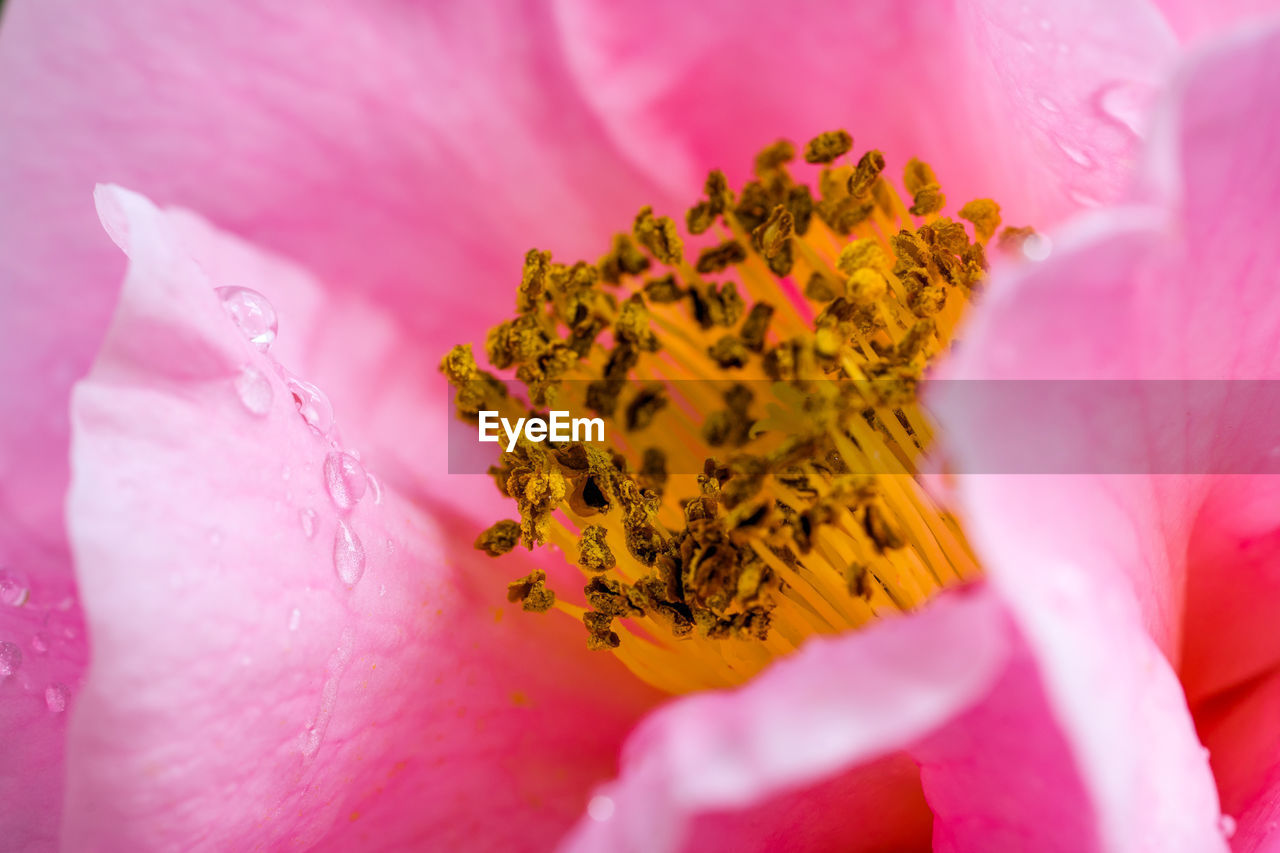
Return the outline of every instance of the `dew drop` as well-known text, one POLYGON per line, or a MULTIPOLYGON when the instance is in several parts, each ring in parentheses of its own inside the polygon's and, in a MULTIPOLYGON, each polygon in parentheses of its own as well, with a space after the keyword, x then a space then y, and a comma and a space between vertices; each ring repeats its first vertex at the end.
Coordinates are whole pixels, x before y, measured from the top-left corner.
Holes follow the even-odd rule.
POLYGON ((1086 208, 1095 208, 1101 205, 1099 199, 1085 192, 1075 189, 1070 189, 1067 194, 1070 199, 1077 204, 1086 208))
POLYGON ((615 804, 611 797, 601 795, 597 795, 592 797, 587 806, 587 811, 590 818, 598 822, 603 822, 608 820, 613 816, 615 809, 615 804))
POLYGON ((1054 101, 1047 97, 1041 95, 1038 99, 1039 105, 1048 112, 1055 113, 1059 112, 1060 110, 1058 106, 1054 101))
POLYGON ((1224 814, 1219 817, 1218 825, 1224 839, 1229 840, 1235 835, 1237 828, 1237 822, 1232 816, 1224 814))
POLYGON ((270 382, 264 374, 253 366, 245 365, 234 381, 234 387, 241 404, 250 414, 260 417, 264 416, 269 412, 273 399, 273 390, 270 382))
POLYGON ((327 676, 321 690, 321 699, 315 716, 300 737, 300 748, 304 758, 309 761, 315 754, 322 743, 336 706, 341 681, 351 659, 354 639, 352 628, 348 627, 343 630, 338 646, 331 655, 326 665, 327 676))
POLYGON ((43 654, 47 653, 50 647, 48 636, 43 631, 38 631, 32 636, 30 645, 33 651, 38 654, 43 654))
POLYGON ((225 311, 242 334, 260 351, 266 352, 275 339, 278 327, 276 312, 267 298, 262 294, 252 289, 240 287, 223 287, 215 289, 225 311))
POLYGON ((299 608, 295 608, 291 611, 288 623, 288 628, 290 632, 297 631, 300 625, 302 614, 299 608))
POLYGON ((1152 96, 1150 88, 1131 81, 1115 81, 1098 89, 1094 98, 1095 105, 1099 114, 1105 119, 1119 126, 1135 136, 1139 136, 1144 123, 1144 116, 1152 96))
POLYGON ((369 488, 372 495, 374 504, 379 506, 382 502, 382 488, 379 480, 371 473, 367 473, 367 479, 369 488))
POLYGON ((323 437, 333 429, 334 416, 332 405, 324 392, 312 384, 286 373, 286 383, 299 413, 310 427, 323 437))
POLYGON ((22 666, 22 654, 20 648, 13 642, 5 641, 0 643, 0 676, 11 676, 22 666))
POLYGON ((70 691, 64 684, 58 683, 52 683, 44 690, 44 696, 46 704, 50 712, 57 714, 63 713, 66 709, 69 701, 70 691))
POLYGON ((311 539, 314 535, 315 531, 316 511, 309 508, 299 509, 299 521, 304 535, 307 539, 311 539))
POLYGON ((365 569, 365 552, 359 537, 343 520, 339 520, 333 546, 333 560, 335 569, 341 581, 349 586, 354 586, 361 578, 365 569))
POLYGON ((362 498, 368 488, 368 478, 361 463, 352 455, 341 451, 333 451, 326 455, 323 466, 324 479, 330 496, 335 506, 341 510, 349 510, 362 498))
POLYGON ((1070 159, 1078 165, 1086 169, 1094 167, 1094 161, 1087 153, 1082 150, 1059 138, 1055 138, 1055 142, 1061 151, 1070 159))
POLYGON ((1038 262, 1046 259, 1052 251, 1052 241, 1046 236, 1039 233, 1031 234, 1023 243, 1022 250, 1025 257, 1029 260, 1038 262))
POLYGON ((23 573, 15 570, 0 568, 0 602, 10 606, 19 607, 26 604, 30 595, 30 585, 27 576, 23 573))

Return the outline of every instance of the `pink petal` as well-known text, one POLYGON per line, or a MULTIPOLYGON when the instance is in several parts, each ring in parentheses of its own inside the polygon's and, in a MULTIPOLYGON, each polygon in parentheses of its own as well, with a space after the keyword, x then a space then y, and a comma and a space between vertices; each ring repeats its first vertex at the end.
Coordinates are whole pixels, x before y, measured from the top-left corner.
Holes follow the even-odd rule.
POLYGON ((734 808, 700 814, 692 819, 683 848, 689 850, 771 851, 781 849, 806 850, 868 850, 897 851, 930 849, 933 819, 923 793, 918 765, 906 753, 897 753, 857 766, 808 786, 792 789, 746 808, 734 808))
POLYGON ((1280 661, 1280 640, 1272 629, 1280 615, 1280 521, 1276 508, 1280 483, 1274 476, 1220 478, 1209 492, 1199 512, 1187 546, 1189 567, 1181 673, 1192 704, 1247 684, 1273 670, 1280 661))
MULTIPOLYGON (((951 379, 1244 379, 1270 377, 1280 372, 1280 353, 1273 344, 1280 329, 1280 302, 1269 272, 1278 261, 1269 228, 1275 217, 1264 201, 1280 190, 1280 123, 1270 117, 1280 90, 1280 66, 1272 61, 1280 31, 1275 28, 1227 42, 1182 72, 1181 82, 1157 117, 1157 131, 1142 167, 1147 179, 1141 197, 1157 206, 1122 208, 1098 214, 1054 235, 1055 246, 1049 260, 998 276, 946 373, 951 379)), ((1118 573, 1127 578, 1149 628, 1168 656, 1177 659, 1184 596, 1186 547, 1209 485, 1198 478, 1076 478, 1066 481, 1011 477, 980 486, 1000 496, 1011 530, 1029 529, 1103 584, 1118 573), (1075 530, 1058 530, 1060 518, 1075 518, 1075 530)), ((1144 412, 1124 422, 1101 386, 1093 398, 1053 422, 1031 410, 1016 414, 1055 438, 1043 443, 1088 462, 1088 448, 1102 447, 1118 433, 1137 436, 1162 460, 1206 459, 1228 448, 1222 433, 1189 432, 1186 423, 1144 412)), ((965 404, 965 382, 942 386, 938 398, 947 438, 961 469, 992 470, 988 461, 1005 453, 979 412, 965 404)), ((1260 423, 1233 424, 1255 443, 1260 423)))
POLYGON ((1156 0, 1156 4, 1169 21, 1181 40, 1189 42, 1206 37, 1223 30, 1238 26, 1245 22, 1253 22, 1280 9, 1280 5, 1273 0, 1231 0, 1219 3, 1206 3, 1201 0, 1156 0))
MULTIPOLYGON (((1185 553, 1165 544, 1168 533, 1188 530, 1200 488, 1195 480, 1096 474, 1115 467, 1091 467, 1104 448, 1116 447, 1112 435, 1136 422, 1146 427, 1132 438, 1138 449, 1157 448, 1173 459, 1181 433, 1175 424, 1122 419, 1123 409, 1110 388, 1130 393, 1141 386, 1123 381, 1114 385, 1088 380, 1131 380, 1151 374, 1141 330, 1141 309, 1131 291, 1145 278, 1150 256, 1161 239, 1150 211, 1121 209, 1097 215, 1056 236, 1051 259, 997 276, 954 356, 944 367, 945 380, 930 390, 952 466, 973 476, 960 477, 959 492, 999 506, 968 505, 974 522, 990 523, 992 539, 1005 537, 1077 568, 1102 589, 1124 582, 1140 606, 1147 628, 1167 655, 1177 657, 1183 594, 1185 553), (1055 379, 1063 389, 1078 389, 1065 409, 1045 407, 1030 384, 1025 405, 1016 397, 1001 411, 984 406, 983 381, 1055 379), (997 476, 1017 440, 1029 443, 1018 459, 1042 453, 1044 469, 1032 465, 1013 476, 997 476), (993 418, 1016 423, 1016 429, 995 425, 993 418), (1059 470, 1073 476, 1033 475, 1059 470)), ((1122 451, 1105 458, 1121 463, 1144 461, 1141 454, 1122 451)), ((1017 578, 1031 573, 1013 564, 1017 578)))
MULTIPOLYGON (((559 56, 555 25, 540 5, 438 7, 407 4, 349 4, 292 10, 286 15, 264 3, 212 4, 180 9, 164 2, 6 2, 0 44, 0 244, 0 279, 6 283, 6 310, 0 313, 0 412, 0 501, 34 544, 54 553, 66 551, 61 511, 66 486, 67 394, 93 360, 114 304, 123 265, 93 216, 90 197, 95 182, 112 180, 134 186, 162 202, 187 205, 222 226, 306 264, 330 289, 368 294, 435 351, 476 335, 507 303, 523 252, 532 245, 593 258, 605 248, 607 235, 655 193, 612 148, 559 56)), ((69 575, 67 563, 56 560, 38 571, 69 575)))
MULTIPOLYGON (((1096 807, 1109 849, 1214 849, 1218 844, 1216 794, 1178 680, 1152 637, 1135 589, 1161 591, 1161 581, 1142 586, 1143 573, 1161 567, 1161 532, 1178 522, 1160 514, 1170 496, 1147 484, 1145 501, 1142 478, 974 476, 959 477, 958 492, 970 536, 993 586, 1007 606, 1037 662, 1044 687, 1096 807)), ((1160 619, 1159 602, 1143 600, 1148 619, 1160 619)))
MULTIPOLYGON (((592 809, 570 838, 569 849, 695 849, 689 829, 749 826, 763 838, 778 837, 796 811, 800 789, 826 794, 832 785, 850 798, 807 830, 841 849, 884 849, 851 814, 870 814, 886 802, 876 783, 894 780, 891 756, 904 749, 920 763, 925 796, 934 814, 932 842, 940 850, 1006 849, 1075 850, 1104 849, 1223 850, 1216 828, 1216 803, 1204 756, 1190 736, 1191 753, 1180 748, 1192 733, 1172 675, 1148 643, 1140 668, 1091 671, 1098 684, 1116 685, 1117 706, 1135 728, 1140 720, 1155 754, 1147 755, 1126 744, 1135 731, 1078 721, 1076 700, 1056 694, 1056 679, 989 589, 940 599, 916 615, 835 639, 816 640, 738 691, 704 694, 680 700, 651 716, 629 740, 619 780, 597 792, 612 808, 592 809), (1108 775, 1093 764, 1099 754, 1115 755, 1108 775), (1143 701, 1130 705, 1126 691, 1143 701)), ((911 786, 897 778, 898 810, 886 811, 898 845, 910 844, 911 786)), ((1057 611, 1074 619, 1082 602, 1064 594, 1057 611)))
POLYGON ((404 494, 439 499, 468 516, 477 532, 496 518, 514 513, 511 502, 500 497, 488 475, 449 475, 449 429, 454 423, 447 390, 438 366, 442 353, 399 325, 393 313, 381 308, 363 294, 325 291, 308 273, 216 228, 200 217, 181 209, 167 211, 174 238, 213 283, 251 288, 267 296, 281 318, 281 332, 272 348, 273 356, 323 387, 339 415, 338 424, 342 436, 357 442, 367 463, 404 494))
POLYGON ((1197 709, 1197 721, 1209 751, 1221 794, 1224 813, 1231 816, 1239 830, 1231 840, 1236 851, 1274 850, 1280 842, 1280 833, 1276 832, 1280 816, 1280 698, 1280 680, 1275 671, 1202 703, 1197 709))
MULTIPOLYGON (((1225 683, 1212 677, 1257 672, 1275 645, 1263 640, 1238 660, 1229 655, 1275 622, 1263 599, 1234 611, 1232 593, 1202 594, 1209 588, 1239 582, 1243 596, 1264 596, 1271 583, 1254 558, 1233 550, 1276 526, 1262 511, 1270 490, 1252 491, 1257 481, 1237 480, 1224 486, 1199 477, 1081 476, 1068 477, 960 477, 957 490, 985 568, 1043 663, 1047 690, 1056 697, 1068 729, 1105 735, 1085 742, 1081 766, 1114 814, 1107 820, 1117 834, 1132 828, 1132 815, 1179 810, 1188 836, 1208 833, 1215 799, 1199 763, 1180 691, 1146 634, 1175 662, 1184 645, 1196 693, 1225 683), (1238 619, 1248 624, 1201 639, 1218 622, 1238 619), (1221 562, 1212 576, 1187 578, 1215 555, 1221 562)), ((1060 235, 1048 261, 993 280, 987 302, 947 372, 954 379, 1063 378, 1271 378, 1280 367, 1274 343, 1280 308, 1274 289, 1274 216, 1267 201, 1280 185, 1274 105, 1280 92, 1279 31, 1275 27, 1225 41, 1190 65, 1160 115, 1144 168, 1149 180, 1142 197, 1169 207, 1111 211, 1060 235)), ((1155 454, 1181 451, 1193 459, 1206 439, 1182 422, 1152 418, 1116 419, 1102 396, 1052 426, 1054 441, 1099 442, 1137 422, 1155 454)), ((989 440, 953 388, 939 407, 959 467, 978 471, 989 440)), ((1252 418, 1210 437, 1209 453, 1230 450, 1236 426, 1254 429, 1269 422, 1262 409, 1252 418)))
POLYGON ((915 618, 890 621, 864 632, 833 639, 816 639, 738 690, 702 693, 681 699, 652 714, 626 743, 620 779, 596 792, 615 806, 607 820, 583 819, 567 845, 574 850, 682 850, 688 823, 699 815, 734 810, 749 811, 772 798, 897 752, 946 723, 956 713, 977 703, 990 689, 1007 663, 1011 638, 1007 621, 988 595, 972 594, 948 597, 915 618))
POLYGON ((330 445, 304 424, 270 358, 257 352, 226 319, 203 273, 186 254, 173 222, 139 196, 108 188, 99 195, 105 224, 131 257, 120 308, 92 375, 76 389, 70 527, 95 656, 70 729, 64 845, 70 848, 209 845, 235 848, 317 844, 339 848, 412 846, 426 841, 501 847, 545 846, 584 805, 586 788, 610 770, 620 735, 654 698, 608 657, 587 654, 580 629, 563 619, 523 619, 501 600, 506 572, 477 570, 469 542, 443 532, 448 516, 429 518, 385 486, 380 502, 369 492, 344 517, 331 502, 320 470, 330 445), (245 408, 234 385, 246 364, 268 377, 274 400, 261 418, 245 408), (348 540, 341 524, 361 540, 364 572, 353 584, 335 560, 348 540))
POLYGON ((860 146, 884 148, 899 169, 911 155, 929 159, 953 202, 986 195, 998 198, 1011 221, 1047 224, 1082 204, 1112 198, 1121 188, 1151 85, 1158 80, 1175 46, 1166 24, 1147 2, 1034 3, 898 3, 887 0, 859 3, 756 4, 747 12, 733 2, 617 4, 583 0, 559 0, 559 15, 571 64, 620 148, 657 179, 683 196, 696 189, 708 166, 720 166, 741 179, 756 149, 782 135, 801 140, 833 127, 848 126, 860 146))
POLYGON ((1149 358, 1161 369, 1180 369, 1183 377, 1223 379, 1273 379, 1280 375, 1280 294, 1275 290, 1273 270, 1280 264, 1280 245, 1273 239, 1278 218, 1274 201, 1280 194, 1280 62, 1275 61, 1280 43, 1280 17, 1217 40, 1184 67, 1156 118, 1157 130, 1142 168, 1147 196, 1172 207, 1174 215, 1158 267, 1162 280, 1147 280, 1136 294, 1139 309, 1150 312, 1153 328, 1142 330, 1155 351, 1149 358))

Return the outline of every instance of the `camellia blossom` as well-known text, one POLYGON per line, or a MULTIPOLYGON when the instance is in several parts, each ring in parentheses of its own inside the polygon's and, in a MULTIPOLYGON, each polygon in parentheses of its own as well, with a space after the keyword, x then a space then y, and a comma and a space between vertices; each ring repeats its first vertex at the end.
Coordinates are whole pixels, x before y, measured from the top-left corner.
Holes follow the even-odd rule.
MULTIPOLYGON (((0 24, 0 190, 8 200, 1 226, 6 357, 4 469, 3 826, 14 845, 83 848, 286 846, 543 848, 560 840, 589 849, 699 845, 1082 849, 1222 850, 1234 814, 1236 845, 1260 845, 1270 828, 1270 648, 1262 635, 1269 536, 1266 482, 961 478, 957 506, 987 581, 937 598, 917 613, 804 646, 737 689, 674 700, 583 642, 582 624, 522 614, 505 604, 507 576, 470 547, 478 529, 506 512, 486 479, 444 477, 445 395, 436 368, 442 351, 502 317, 524 249, 545 244, 560 257, 597 257, 640 204, 682 211, 709 167, 724 167, 734 187, 760 144, 845 126, 896 164, 925 157, 951 199, 999 198, 1007 221, 1051 227, 1072 211, 1120 197, 1152 88, 1205 19, 1198 7, 937 4, 742 10, 566 3, 489 12, 389 4, 372 10, 275 12, 251 5, 174 14, 147 4, 15 4, 0 24), (117 249, 94 238, 92 187, 98 218, 129 263, 119 294, 117 249), (93 360, 72 401, 67 454, 66 388, 93 360), (59 519, 69 469, 69 552, 59 519)), ((1133 201, 1058 233, 1049 260, 996 279, 949 372, 957 377, 1267 377, 1275 312, 1265 288, 1276 173, 1274 28, 1258 28, 1190 62, 1160 113, 1133 201)), ((943 406, 943 444, 957 461, 981 452, 983 436, 943 406)), ((559 569, 526 559, 521 574, 559 569)))

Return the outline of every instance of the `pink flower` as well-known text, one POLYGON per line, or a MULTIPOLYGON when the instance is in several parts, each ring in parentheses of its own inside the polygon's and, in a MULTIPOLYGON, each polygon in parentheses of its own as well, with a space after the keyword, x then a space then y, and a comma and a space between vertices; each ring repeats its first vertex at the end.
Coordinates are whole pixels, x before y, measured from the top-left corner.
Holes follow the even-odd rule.
MULTIPOLYGON (((1254 492, 1227 485, 1124 486, 1127 525, 1104 513, 1079 515, 1096 537, 1042 524, 1062 484, 967 481, 961 495, 992 582, 905 620, 809 647, 737 692, 689 696, 653 713, 629 739, 617 781, 588 798, 611 775, 624 734, 663 700, 606 656, 587 653, 573 624, 503 615, 502 578, 478 568, 469 543, 494 506, 487 484, 443 477, 443 390, 435 369, 441 350, 496 317, 477 294, 508 301, 513 262, 530 244, 590 257, 643 201, 680 208, 708 166, 745 164, 761 143, 847 124, 895 157, 927 156, 956 196, 996 195, 1013 221, 1055 222, 1079 205, 1118 197, 1144 102, 1178 49, 1203 23, 1198 5, 1095 7, 880 4, 690 11, 675 2, 633 10, 582 2, 486 11, 393 4, 346 10, 214 6, 181 14, 146 3, 12 3, 0 28, 0 276, 6 283, 3 473, 6 606, 0 619, 8 677, 0 685, 0 828, 16 847, 414 846, 548 847, 590 806, 570 843, 644 846, 687 839, 830 842, 955 847, 1214 849, 1218 799, 1175 674, 1183 674, 1228 809, 1242 818, 1241 839, 1266 832, 1269 766, 1257 753, 1269 682, 1236 703, 1223 690, 1267 671, 1265 596, 1248 597, 1264 548, 1219 583, 1193 565, 1235 566, 1219 556, 1270 528, 1254 492), (299 417, 291 375, 316 382, 333 400, 357 504, 335 508, 323 474, 330 447, 299 417), (267 356, 234 330, 210 285, 232 284, 267 293, 282 322, 267 356), (201 213, 208 221, 110 186, 98 191, 98 215, 128 259, 127 275, 88 207, 91 186, 107 181, 201 213), (1029 573, 1030 556, 1043 565, 1091 567, 1029 573), (828 677, 857 665, 857 683, 828 677)), ((1053 259, 993 300, 956 372, 1003 376, 999 342, 1074 300, 1062 258, 1099 256, 1109 294, 1143 293, 1126 263, 1164 271, 1176 241, 1118 212, 1097 241, 1061 242, 1053 259)), ((1215 107, 1215 132, 1164 128, 1156 141, 1187 143, 1151 163, 1209 165, 1200 232, 1259 242, 1272 186, 1233 208, 1222 200, 1218 158, 1240 140, 1275 141, 1263 101, 1243 127, 1239 102, 1185 85, 1169 116, 1215 107)), ((1207 375, 1269 375, 1260 342, 1227 336, 1241 312, 1208 315, 1207 375)), ((1190 80, 1254 82, 1269 43, 1260 37, 1203 59, 1190 80)), ((1233 243, 1189 256, 1200 281, 1223 281, 1233 243)), ((1182 348, 1167 345, 1135 372, 1180 373, 1182 348)), ((1141 315, 1119 312, 1080 333, 1147 330, 1141 315)), ((1274 180, 1266 146, 1251 151, 1259 179, 1274 180)), ((953 453, 982 444, 957 424, 953 453)), ((1185 211, 1157 181, 1159 209, 1185 211)), ((1087 481, 1069 496, 1088 500, 1105 485, 1087 481)), ((1258 281, 1242 276, 1234 296, 1253 298, 1258 281)))

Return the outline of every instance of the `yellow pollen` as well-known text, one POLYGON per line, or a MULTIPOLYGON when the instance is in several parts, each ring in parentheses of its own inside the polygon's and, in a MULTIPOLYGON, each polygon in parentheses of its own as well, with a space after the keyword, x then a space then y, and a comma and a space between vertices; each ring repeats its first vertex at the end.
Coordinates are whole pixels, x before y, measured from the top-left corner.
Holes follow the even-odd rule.
MULTIPOLYGON (((513 419, 557 408, 604 418, 607 443, 518 441, 491 471, 498 488, 517 503, 520 519, 502 520, 480 534, 475 547, 494 558, 524 546, 554 545, 583 575, 583 590, 551 590, 542 570, 509 583, 508 598, 528 611, 557 610, 583 623, 589 648, 611 651, 644 681, 672 693, 740 683, 811 636, 858 628, 880 617, 917 608, 942 588, 974 578, 980 571, 955 519, 923 489, 917 473, 933 431, 917 401, 917 385, 933 360, 948 346, 987 269, 986 249, 1000 226, 999 206, 989 199, 972 200, 959 209, 960 223, 939 215, 947 201, 930 166, 913 158, 902 171, 906 202, 886 177, 884 154, 874 149, 855 156, 851 135, 841 130, 819 135, 804 147, 804 160, 818 170, 816 194, 791 174, 797 149, 785 141, 770 146, 755 159, 756 178, 734 194, 720 171, 709 174, 702 199, 686 212, 683 237, 673 219, 645 207, 599 262, 565 265, 536 250, 527 254, 515 301, 516 315, 489 332, 484 349, 490 368, 514 373, 522 394, 477 364, 470 345, 455 346, 440 365, 455 390, 459 415, 474 423, 482 409, 513 419)), ((1016 248, 1032 231, 1006 227, 995 243, 1016 248)))

